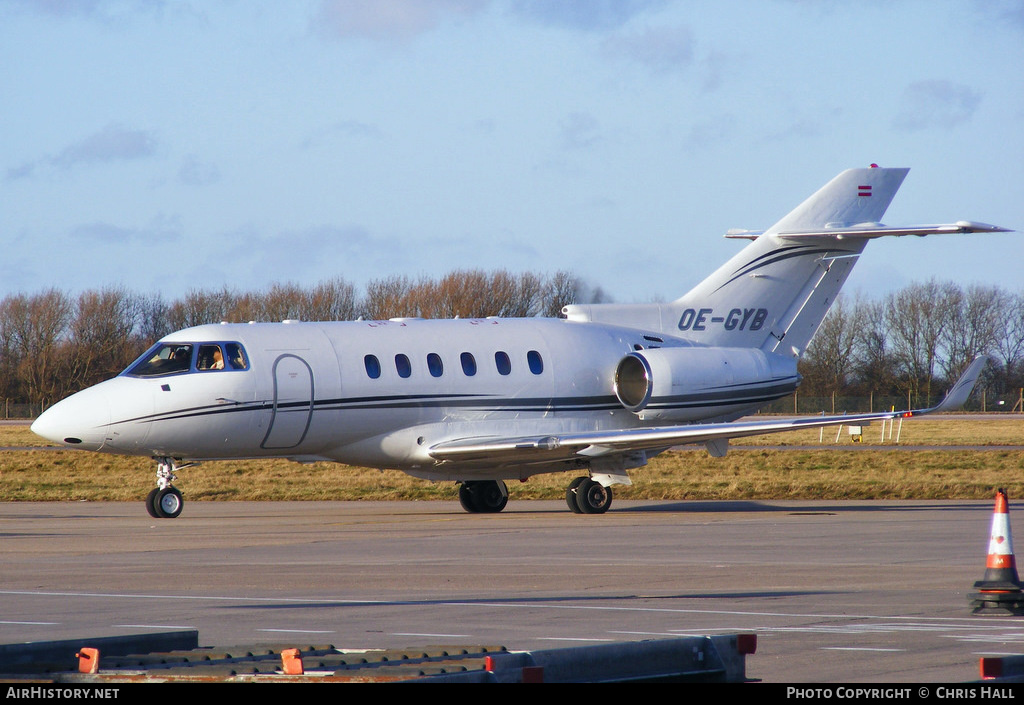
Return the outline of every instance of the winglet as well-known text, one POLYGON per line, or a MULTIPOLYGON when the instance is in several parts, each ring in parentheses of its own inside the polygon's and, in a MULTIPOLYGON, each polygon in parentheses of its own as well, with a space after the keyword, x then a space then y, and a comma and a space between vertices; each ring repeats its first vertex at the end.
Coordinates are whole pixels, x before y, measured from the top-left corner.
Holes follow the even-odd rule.
POLYGON ((960 378, 948 392, 945 398, 935 407, 929 410, 928 413, 954 410, 963 407, 973 390, 983 369, 988 361, 988 356, 982 355, 974 360, 960 378))

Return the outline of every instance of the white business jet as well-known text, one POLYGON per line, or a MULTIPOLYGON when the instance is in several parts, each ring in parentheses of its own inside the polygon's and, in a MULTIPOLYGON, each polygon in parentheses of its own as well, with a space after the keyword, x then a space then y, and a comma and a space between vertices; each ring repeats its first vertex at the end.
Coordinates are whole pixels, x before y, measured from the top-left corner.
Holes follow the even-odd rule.
POLYGON ((703 444, 713 456, 724 456, 731 438, 955 409, 966 401, 986 360, 976 360, 939 406, 924 410, 752 422, 737 420, 767 403, 793 393, 801 381, 796 365, 869 239, 885 236, 1008 231, 1004 228, 966 221, 945 225, 890 227, 879 222, 909 170, 871 167, 844 171, 767 231, 727 234, 753 241, 691 291, 672 303, 570 305, 563 308, 564 318, 297 322, 202 325, 167 335, 117 377, 72 395, 47 410, 32 425, 33 432, 65 446, 108 453, 149 456, 157 460, 157 485, 145 502, 153 517, 172 518, 180 514, 184 500, 173 484, 179 470, 198 461, 273 457, 398 469, 422 479, 458 482, 461 504, 469 512, 499 512, 509 500, 505 480, 523 480, 541 473, 578 471, 565 496, 571 511, 602 514, 611 506, 613 484, 631 484, 626 471, 679 444, 703 444))

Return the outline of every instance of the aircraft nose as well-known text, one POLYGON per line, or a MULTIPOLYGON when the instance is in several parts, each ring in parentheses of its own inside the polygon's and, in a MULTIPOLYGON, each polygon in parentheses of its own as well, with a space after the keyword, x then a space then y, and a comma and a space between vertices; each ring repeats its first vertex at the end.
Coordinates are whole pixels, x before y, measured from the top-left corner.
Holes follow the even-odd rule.
POLYGON ((77 393, 59 402, 42 413, 31 425, 31 430, 38 435, 56 443, 73 448, 96 451, 101 449, 105 443, 107 430, 110 420, 110 408, 106 393, 95 389, 88 389, 77 393))

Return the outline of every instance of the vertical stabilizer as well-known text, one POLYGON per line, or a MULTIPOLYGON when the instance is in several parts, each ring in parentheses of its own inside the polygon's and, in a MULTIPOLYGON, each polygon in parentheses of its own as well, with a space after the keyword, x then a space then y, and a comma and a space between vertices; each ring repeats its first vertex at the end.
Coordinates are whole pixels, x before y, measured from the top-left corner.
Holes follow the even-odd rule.
POLYGON ((791 232, 829 228, 851 227, 862 224, 878 224, 910 169, 899 168, 850 169, 840 174, 769 229, 766 233, 791 232))
POLYGON ((800 356, 830 307, 867 241, 849 230, 863 227, 865 232, 876 227, 909 170, 905 169, 867 168, 844 171, 748 245, 713 274, 671 305, 678 333, 701 344, 737 347, 757 347, 787 355, 800 356))

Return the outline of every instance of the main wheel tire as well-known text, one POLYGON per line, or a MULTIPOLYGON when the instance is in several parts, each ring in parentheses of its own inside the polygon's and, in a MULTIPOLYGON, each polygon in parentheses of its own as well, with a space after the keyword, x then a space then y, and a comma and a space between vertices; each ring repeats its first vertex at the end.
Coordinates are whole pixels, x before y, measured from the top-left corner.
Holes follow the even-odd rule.
POLYGON ((159 492, 159 488, 154 488, 148 495, 145 501, 146 508, 149 515, 154 518, 162 518, 157 509, 156 504, 156 497, 159 492))
POLYGON ((587 514, 604 514, 612 504, 612 490, 593 480, 588 478, 576 488, 576 501, 582 513, 587 514))
POLYGON ((483 481, 476 484, 472 491, 475 499, 475 504, 480 512, 489 513, 499 513, 504 509, 508 501, 508 497, 507 488, 502 481, 483 481))
POLYGON ((476 496, 473 490, 473 482, 462 482, 459 486, 458 494, 460 503, 462 507, 466 512, 473 513, 477 513, 481 511, 476 504, 476 496))
POLYGON ((508 498, 507 488, 502 481, 464 481, 459 488, 459 500, 464 510, 471 513, 497 513, 503 510, 507 504, 508 498))
POLYGON ((582 476, 574 479, 568 487, 566 491, 566 502, 570 510, 574 513, 583 513, 577 501, 576 493, 579 487, 582 483, 588 480, 586 476, 582 476))
POLYGON ((181 513, 183 506, 183 499, 181 494, 175 487, 168 487, 158 491, 153 501, 153 506, 159 517, 164 518, 175 518, 181 513))

